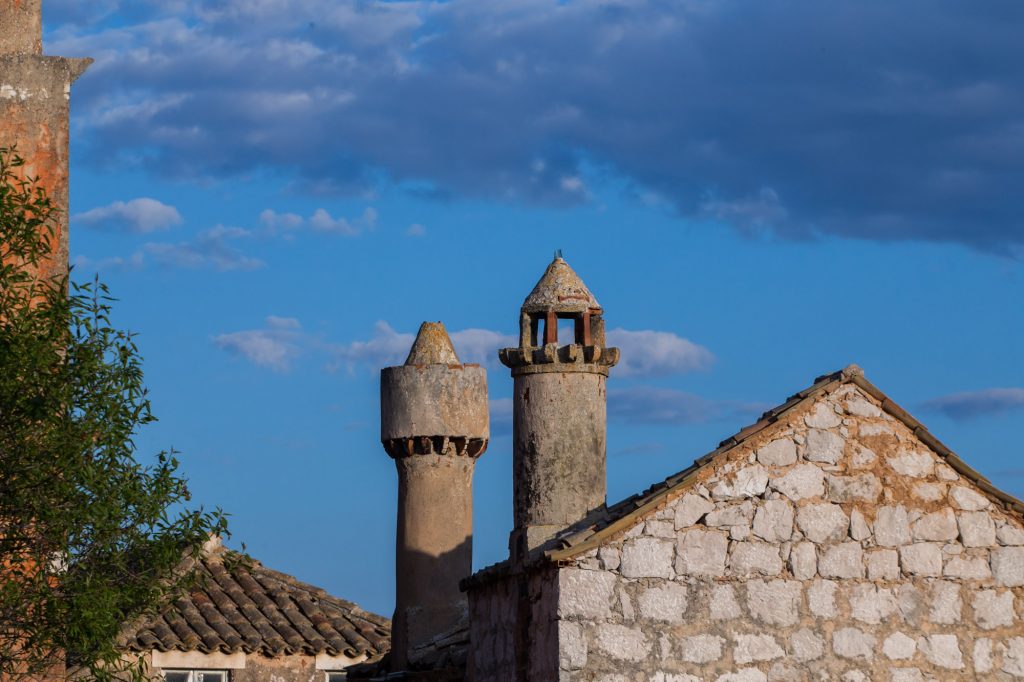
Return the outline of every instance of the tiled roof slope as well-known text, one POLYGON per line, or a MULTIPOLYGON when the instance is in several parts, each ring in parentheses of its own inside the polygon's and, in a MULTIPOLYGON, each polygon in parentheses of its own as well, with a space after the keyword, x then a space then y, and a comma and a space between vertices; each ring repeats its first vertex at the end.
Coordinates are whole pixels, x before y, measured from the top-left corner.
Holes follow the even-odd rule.
POLYGON ((294 654, 345 656, 352 658, 372 657, 389 649, 390 621, 285 574, 271 570, 254 561, 223 561, 232 554, 219 546, 193 565, 199 572, 198 578, 187 594, 176 598, 160 615, 144 617, 126 627, 121 634, 121 647, 133 651, 168 650, 231 653, 242 652, 276 656, 294 654))
MULTIPOLYGON (((567 529, 558 540, 558 546, 535 558, 555 562, 566 561, 597 547, 634 526, 639 519, 661 507, 695 482, 701 470, 717 458, 778 421, 782 417, 824 393, 834 390, 843 383, 852 383, 880 402, 883 410, 906 425, 920 440, 942 458, 959 474, 972 481, 993 501, 1015 512, 1024 514, 1024 502, 998 489, 986 478, 970 467, 932 434, 918 421, 865 378, 861 369, 854 364, 843 370, 819 377, 811 386, 795 394, 782 404, 764 413, 759 420, 720 443, 718 448, 696 460, 692 465, 645 490, 609 507, 602 513, 588 519, 578 526, 567 529)), ((506 561, 483 569, 463 582, 463 588, 485 583, 508 572, 511 567, 506 561)))

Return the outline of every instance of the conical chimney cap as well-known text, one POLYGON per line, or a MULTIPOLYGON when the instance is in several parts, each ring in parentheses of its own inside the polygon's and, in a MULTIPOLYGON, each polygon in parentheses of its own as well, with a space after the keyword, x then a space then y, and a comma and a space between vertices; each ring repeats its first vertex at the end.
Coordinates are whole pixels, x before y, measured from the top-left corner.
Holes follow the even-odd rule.
POLYGON ((547 268, 544 274, 522 306, 522 311, 528 313, 544 313, 550 311, 558 313, 580 313, 590 310, 600 311, 599 303, 580 278, 564 259, 557 256, 547 268))
POLYGON ((415 341, 405 362, 405 366, 435 364, 454 365, 461 364, 443 323, 424 322, 421 326, 415 341))

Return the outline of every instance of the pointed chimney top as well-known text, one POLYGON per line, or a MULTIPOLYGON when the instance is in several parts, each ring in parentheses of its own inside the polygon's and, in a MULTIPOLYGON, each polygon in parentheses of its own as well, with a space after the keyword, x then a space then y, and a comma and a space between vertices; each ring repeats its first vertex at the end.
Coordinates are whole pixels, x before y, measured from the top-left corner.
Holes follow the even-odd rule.
POLYGON ((452 365, 461 364, 443 323, 424 322, 421 326, 416 339, 404 364, 407 366, 412 365, 420 365, 439 364, 452 365))
POLYGON ((599 303, 580 278, 561 256, 560 251, 546 269, 544 274, 522 306, 523 313, 543 313, 553 311, 557 313, 576 313, 601 309, 599 303))

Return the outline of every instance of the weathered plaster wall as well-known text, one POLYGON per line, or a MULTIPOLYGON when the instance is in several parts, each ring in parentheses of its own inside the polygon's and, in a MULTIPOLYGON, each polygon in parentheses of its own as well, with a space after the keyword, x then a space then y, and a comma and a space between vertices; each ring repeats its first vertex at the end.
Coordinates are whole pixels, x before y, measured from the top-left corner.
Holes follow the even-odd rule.
POLYGON ((689 682, 693 681, 744 682, 795 680, 898 681, 967 679, 1006 680, 1024 678, 1024 535, 1020 518, 991 502, 856 387, 849 384, 794 413, 703 471, 700 482, 615 541, 558 571, 558 628, 560 680, 689 682))

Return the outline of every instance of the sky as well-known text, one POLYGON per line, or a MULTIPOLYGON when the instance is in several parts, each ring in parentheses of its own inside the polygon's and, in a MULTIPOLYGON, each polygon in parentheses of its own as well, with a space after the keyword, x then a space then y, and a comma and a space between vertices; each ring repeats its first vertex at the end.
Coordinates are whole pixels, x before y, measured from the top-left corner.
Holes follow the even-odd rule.
POLYGON ((609 382, 608 493, 612 503, 674 473, 816 378, 852 363, 963 458, 1008 492, 1024 496, 1020 427, 1024 414, 1024 54, 1024 4, 1010 0, 976 4, 915 0, 749 3, 726 0, 411 0, 44 0, 46 53, 96 58, 72 95, 71 256, 77 280, 100 275, 116 295, 115 322, 137 333, 157 422, 138 435, 140 459, 176 447, 196 503, 230 512, 232 540, 262 562, 385 615, 393 609, 396 473, 379 442, 379 368, 402 362, 421 321, 444 321, 463 360, 488 367, 493 438, 475 473, 475 567, 504 559, 511 522, 511 381, 495 351, 516 341, 519 307, 558 248, 597 296, 622 359, 609 382))

